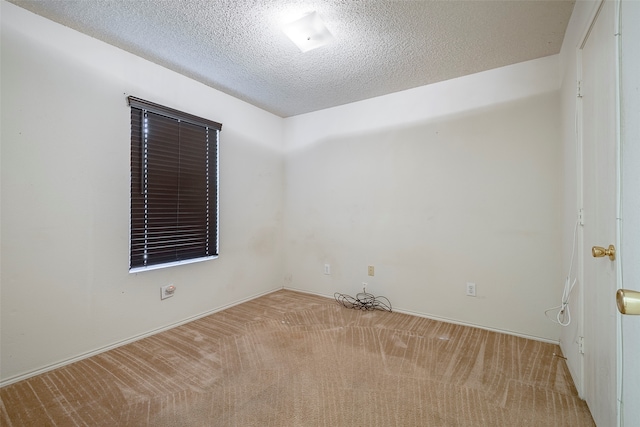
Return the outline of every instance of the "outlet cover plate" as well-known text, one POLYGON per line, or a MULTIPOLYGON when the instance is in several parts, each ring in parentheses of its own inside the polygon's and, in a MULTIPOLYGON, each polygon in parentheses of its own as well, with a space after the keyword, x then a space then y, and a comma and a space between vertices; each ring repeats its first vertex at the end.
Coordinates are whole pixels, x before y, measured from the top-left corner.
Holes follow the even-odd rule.
POLYGON ((469 296, 475 297, 476 295, 476 284, 471 282, 467 282, 466 285, 466 295, 469 296))
POLYGON ((161 300, 174 296, 175 290, 176 289, 174 285, 170 284, 161 287, 161 300))

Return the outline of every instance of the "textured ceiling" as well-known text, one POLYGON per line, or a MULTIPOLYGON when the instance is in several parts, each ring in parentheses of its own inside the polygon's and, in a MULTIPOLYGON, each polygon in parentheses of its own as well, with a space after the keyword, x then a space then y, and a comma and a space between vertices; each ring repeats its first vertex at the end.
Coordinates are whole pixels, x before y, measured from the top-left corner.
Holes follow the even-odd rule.
POLYGON ((574 4, 574 0, 444 1, 323 0, 319 1, 283 0, 9 0, 19 6, 188 76, 280 116, 286 117, 369 98, 558 53, 574 4), (317 11, 334 37, 332 44, 302 54, 283 33, 282 26, 311 11, 317 11))

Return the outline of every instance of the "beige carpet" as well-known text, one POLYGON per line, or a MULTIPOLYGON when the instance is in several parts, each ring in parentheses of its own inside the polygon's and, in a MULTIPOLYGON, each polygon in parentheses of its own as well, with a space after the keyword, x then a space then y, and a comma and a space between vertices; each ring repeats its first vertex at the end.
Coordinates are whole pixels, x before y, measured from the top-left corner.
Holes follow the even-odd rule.
POLYGON ((4 426, 492 426, 594 426, 586 404, 578 398, 563 359, 552 355, 560 351, 556 345, 396 313, 349 310, 328 299, 290 291, 279 291, 154 336, 0 389, 0 423, 4 426))

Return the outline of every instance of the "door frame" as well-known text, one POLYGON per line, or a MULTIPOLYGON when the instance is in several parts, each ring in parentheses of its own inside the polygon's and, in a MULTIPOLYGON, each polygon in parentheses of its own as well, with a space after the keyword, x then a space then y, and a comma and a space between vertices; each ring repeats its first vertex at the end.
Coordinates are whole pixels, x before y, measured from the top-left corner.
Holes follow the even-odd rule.
MULTIPOLYGON (((640 115, 640 94, 637 89, 640 85, 640 59, 636 54, 638 42, 640 41, 640 29, 637 25, 640 20, 640 2, 622 2, 621 6, 620 27, 622 34, 620 41, 620 77, 621 147, 624 158, 621 154, 622 196, 622 211, 621 244, 624 248, 622 279, 624 288, 636 290, 640 290, 640 266, 637 262, 640 251, 640 241, 638 237, 640 230, 640 174, 637 170, 636 166, 640 160, 640 150, 637 143, 640 139, 640 124, 637 119, 640 115)), ((626 420, 630 422, 640 419, 640 407, 633 403, 640 401, 640 361, 637 356, 640 352, 640 316, 621 316, 622 338, 621 393, 621 426, 626 420)))

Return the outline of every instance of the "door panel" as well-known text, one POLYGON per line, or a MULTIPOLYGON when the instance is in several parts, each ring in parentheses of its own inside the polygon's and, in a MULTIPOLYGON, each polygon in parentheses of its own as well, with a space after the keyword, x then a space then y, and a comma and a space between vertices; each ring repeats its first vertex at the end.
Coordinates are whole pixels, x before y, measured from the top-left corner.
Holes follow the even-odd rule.
MULTIPOLYGON (((640 1, 626 1, 621 4, 622 17, 621 40, 621 107, 622 179, 622 199, 623 203, 622 244, 624 251, 622 278, 622 287, 640 291, 640 136, 640 57, 638 49, 640 42, 640 1)), ((639 424, 640 418, 640 316, 622 316, 622 393, 622 425, 630 427, 639 424)))
POLYGON ((617 426, 617 380, 618 316, 614 298, 617 287, 617 267, 619 255, 613 261, 606 256, 598 258, 592 257, 592 246, 601 246, 606 248, 611 244, 619 248, 616 238, 617 217, 616 106, 616 71, 615 6, 614 1, 604 1, 582 48, 582 62, 583 162, 584 246, 584 394, 597 426, 617 426))

